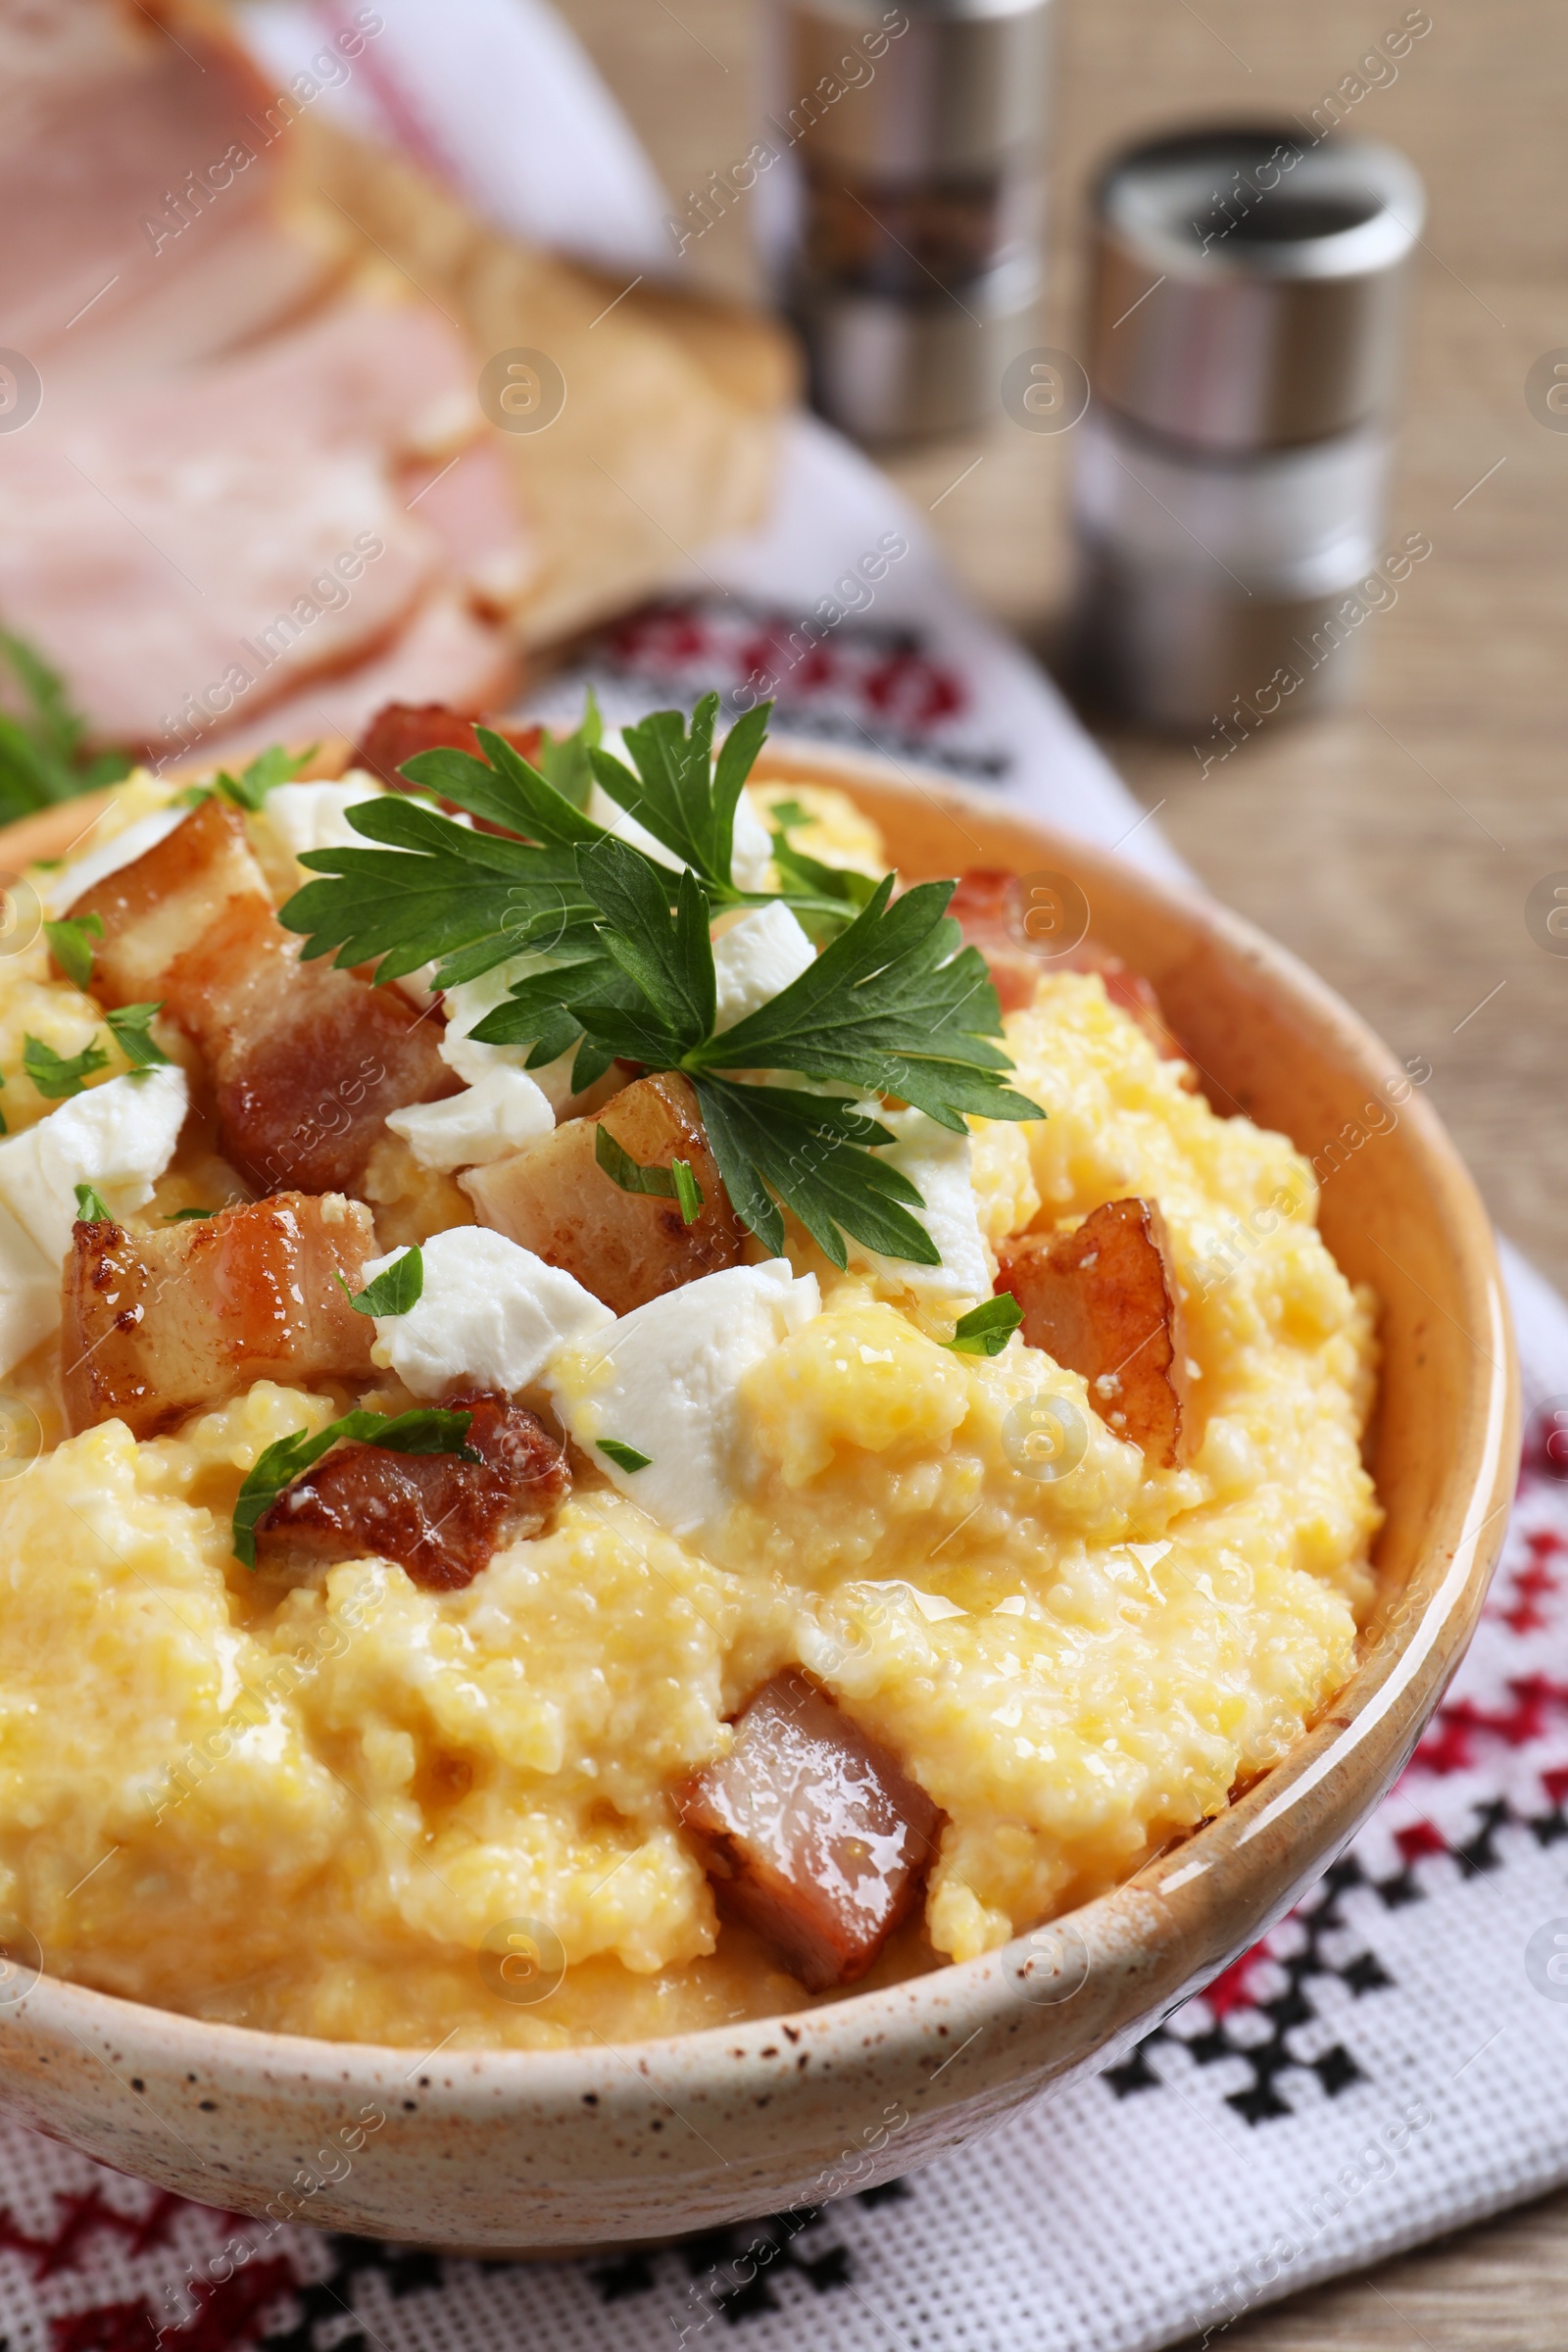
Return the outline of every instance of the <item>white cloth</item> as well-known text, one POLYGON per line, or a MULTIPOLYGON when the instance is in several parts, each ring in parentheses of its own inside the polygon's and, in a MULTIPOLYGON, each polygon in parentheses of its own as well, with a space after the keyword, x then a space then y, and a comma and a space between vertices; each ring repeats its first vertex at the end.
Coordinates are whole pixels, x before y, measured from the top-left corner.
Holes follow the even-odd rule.
MULTIPOLYGON (((1544 1462, 1542 1407, 1568 1395, 1568 1310, 1511 1250, 1505 1254, 1536 1434, 1495 1592, 1466 1664, 1397 1790, 1294 1915, 1111 2072, 1080 2083, 911 2180, 801 2216, 719 2233, 702 2248, 568 2265, 480 2268, 289 2230, 222 2288, 206 2287, 203 2342, 236 2341, 249 2311, 277 2298, 272 2345, 330 2318, 320 2340, 402 2352, 549 2342, 560 2352, 644 2352, 652 2342, 736 2344, 742 2352, 1140 2352, 1219 2327, 1243 2310, 1446 2230, 1568 2180, 1568 1986, 1545 1975, 1556 1926, 1568 1935, 1568 1492, 1544 1462)), ((702 552, 693 593, 608 634, 588 662, 618 714, 716 683, 733 689, 888 532, 908 541, 869 604, 792 663, 782 723, 971 773, 1153 871, 1179 864, 1035 668, 955 593, 918 523, 872 468, 818 424, 792 428, 774 522, 747 542, 702 552)), ((563 36, 534 0, 378 0, 389 28, 374 54, 440 143, 465 149, 464 190, 513 226, 559 233, 558 194, 569 195, 574 248, 598 231, 634 265, 651 248, 652 211, 627 233, 632 170, 599 168, 606 101, 584 85, 580 58, 560 77, 563 36), (578 162, 543 190, 518 122, 532 72, 583 102, 552 134, 578 162)), ((136 2300, 166 2320, 165 2290, 223 2242, 230 2221, 141 2188, 14 2126, 0 2141, 0 2328, 18 2345, 55 2341, 130 2343, 136 2300), (105 2312, 102 2337, 80 2331, 92 2310, 105 2312)), ((281 72, 288 25, 306 53, 330 12, 268 8, 268 53, 281 72)))

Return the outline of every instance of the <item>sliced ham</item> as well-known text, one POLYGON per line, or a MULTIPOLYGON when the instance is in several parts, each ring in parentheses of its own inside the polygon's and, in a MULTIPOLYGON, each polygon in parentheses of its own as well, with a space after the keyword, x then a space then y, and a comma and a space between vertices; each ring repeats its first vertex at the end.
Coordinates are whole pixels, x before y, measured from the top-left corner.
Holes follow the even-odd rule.
POLYGON ((238 703, 231 721, 202 745, 203 760, 231 762, 274 742, 297 745, 362 735, 377 711, 390 703, 437 703, 474 710, 506 705, 518 683, 518 656, 514 642, 503 628, 469 612, 454 594, 438 588, 385 646, 348 671, 313 680, 298 693, 251 717, 238 703))
POLYGON ((374 1323, 353 1311, 336 1276, 356 1292, 364 1287, 364 1265, 377 1248, 370 1212, 357 1200, 287 1194, 147 1234, 133 1234, 112 1222, 77 1222, 63 1281, 63 1368, 68 1418, 74 1433, 117 1417, 138 1438, 150 1437, 266 1378, 305 1388, 320 1381, 370 1378, 374 1323))
POLYGON ((322 251, 294 232, 285 217, 285 111, 246 55, 209 21, 181 21, 177 38, 134 0, 44 0, 0 10, 0 344, 25 352, 49 381, 51 403, 69 395, 74 377, 118 400, 128 372, 166 372, 266 330, 302 304, 321 283, 328 265, 322 251))
POLYGON ((998 1288, 1012 1292, 1022 1311, 1022 1339, 1086 1379, 1092 1404, 1109 1429, 1142 1448, 1150 1460, 1170 1468, 1184 1455, 1188 1393, 1187 1345, 1179 1292, 1163 1217, 1153 1201, 1132 1198, 1106 1203, 1093 1211, 1074 1232, 1054 1236, 1025 1236, 1002 1246, 998 1288))
POLYGON ((405 998, 318 960, 300 961, 300 940, 281 928, 237 810, 212 797, 157 846, 80 895, 72 916, 97 915, 104 928, 94 954, 93 990, 106 1006, 157 1000, 200 1051, 213 1087, 222 1152, 246 1182, 260 1193, 359 1191, 387 1111, 453 1094, 460 1082, 439 1055, 440 1017, 416 1012, 405 998))
POLYGON ((726 1905, 774 1945, 792 1975, 815 1993, 861 1978, 918 1897, 939 1827, 939 1810, 895 1760, 806 1676, 790 1671, 765 1684, 737 1720, 731 1752, 684 1786, 675 1799, 682 1824, 697 1842, 726 1905))
MULTIPOLYGON (((24 431, 0 436, 0 616, 59 669, 97 738, 172 753, 195 747, 229 723, 247 726, 309 680, 340 673, 368 655, 420 658, 406 634, 452 572, 438 491, 411 505, 407 468, 449 460, 485 427, 473 402, 471 359, 457 332, 428 305, 340 303, 315 321, 172 380, 129 383, 112 400, 43 411, 24 431)), ((470 625, 462 642, 450 623, 427 694, 496 682, 496 635, 466 612, 460 578, 455 609, 470 625)), ((500 475, 490 473, 494 559, 509 544, 523 562, 521 538, 500 475)), ((369 709, 399 692, 378 678, 369 709)))
POLYGON ((574 1117, 509 1157, 467 1171, 460 1180, 482 1223, 570 1273, 618 1316, 687 1283, 741 1262, 745 1234, 723 1189, 689 1080, 672 1072, 638 1080, 615 1094, 599 1117, 574 1117), (668 1167, 677 1156, 687 1160, 703 1193, 703 1207, 689 1226, 676 1200, 624 1191, 600 1168, 595 1152, 599 1124, 640 1165, 668 1167))
POLYGON ((285 1576, 345 1559, 375 1555, 402 1565, 415 1583, 430 1590, 456 1590, 471 1582, 501 1546, 542 1534, 570 1488, 564 1449, 534 1415, 495 1394, 464 1392, 444 1399, 449 1406, 472 1411, 466 1444, 482 1458, 472 1463, 453 1454, 412 1455, 358 1442, 337 1447, 278 1497, 256 1526, 257 1568, 285 1576))

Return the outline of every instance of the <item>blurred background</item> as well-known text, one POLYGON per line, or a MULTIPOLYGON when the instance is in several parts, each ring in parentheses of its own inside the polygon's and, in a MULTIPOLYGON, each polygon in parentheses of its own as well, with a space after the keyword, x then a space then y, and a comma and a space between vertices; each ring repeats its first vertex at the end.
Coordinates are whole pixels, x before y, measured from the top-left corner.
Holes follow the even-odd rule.
MULTIPOLYGON (((1430 211, 1415 264, 1386 546, 1421 530, 1434 549, 1392 606, 1367 621, 1355 700, 1343 715, 1262 729, 1203 776, 1190 741, 1166 743, 1096 724, 1113 760, 1211 889, 1298 952, 1366 1014, 1399 1054, 1431 1059, 1430 1098, 1453 1130, 1500 1224, 1559 1284, 1568 1280, 1568 1232, 1557 1208, 1568 1123, 1562 1069, 1568 966, 1532 941, 1524 906, 1536 881, 1568 861, 1564 723, 1568 710, 1568 435, 1544 427, 1526 405, 1526 377, 1541 356, 1567 342, 1568 20, 1545 0, 1433 0, 1430 30, 1354 107, 1345 129, 1396 145, 1422 172, 1430 211)), ((1107 150, 1187 121, 1305 120, 1407 15, 1361 0, 1055 0, 1050 36, 1048 264, 1041 343, 1082 351, 1088 189, 1107 150)), ((1055 649, 1070 573, 1069 489, 1075 435, 1026 433, 1000 413, 987 428, 881 461, 923 512, 972 597, 1049 662, 1055 649)), ((560 0, 677 201, 746 151, 757 132, 762 21, 753 0, 560 0)), ((752 207, 737 202, 690 248, 686 261, 704 282, 737 295, 760 290, 752 207)))

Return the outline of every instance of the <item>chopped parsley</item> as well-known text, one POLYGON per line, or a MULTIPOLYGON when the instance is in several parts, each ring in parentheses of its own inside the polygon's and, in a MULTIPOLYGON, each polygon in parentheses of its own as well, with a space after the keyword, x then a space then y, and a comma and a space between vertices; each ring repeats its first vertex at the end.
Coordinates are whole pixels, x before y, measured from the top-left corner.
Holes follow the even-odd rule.
POLYGON ((24 1073, 39 1094, 47 1100, 67 1100, 82 1092, 85 1078, 108 1065, 110 1055, 95 1040, 74 1056, 64 1057, 46 1044, 28 1035, 24 1040, 23 1065, 24 1073))
POLYGON ((268 794, 278 785, 292 781, 320 747, 314 745, 300 755, 291 754, 281 745, 273 745, 265 750, 244 768, 239 777, 220 769, 214 779, 216 790, 237 807, 254 813, 262 808, 268 794))
POLYGON ((352 1293, 342 1275, 334 1270, 334 1278, 347 1296, 355 1312, 370 1317, 398 1316, 408 1312, 417 1303, 422 1294, 423 1278, 422 1253, 417 1246, 408 1248, 359 1294, 352 1293))
POLYGON ((1002 1293, 983 1302, 957 1320, 951 1340, 944 1344, 954 1351, 988 1357, 1001 1353, 1022 1321, 1022 1311, 1015 1298, 1007 1293, 1002 1293))
POLYGON ((111 1212, 96 1190, 89 1183, 79 1183, 74 1188, 78 1221, 90 1223, 113 1222, 111 1212))
POLYGON ((633 1473, 652 1464, 652 1458, 626 1443, 613 1439, 602 1439, 595 1442, 598 1449, 619 1468, 628 1473, 633 1473))
POLYGON ((234 1556, 252 1570, 256 1564, 255 1528, 277 1497, 339 1441, 361 1441, 408 1454, 453 1453, 472 1463, 483 1458, 466 1443, 472 1418, 472 1412, 421 1406, 392 1418, 367 1408, 350 1412, 315 1435, 300 1430, 265 1447, 240 1488, 232 1516, 231 1544, 234 1556))
POLYGON ((595 1149, 597 1164, 620 1189, 629 1193, 677 1200, 684 1224, 691 1225, 699 1214, 705 1198, 688 1159, 676 1157, 667 1168, 659 1164, 643 1165, 633 1160, 601 1120, 596 1126, 595 1149))
POLYGON ((172 1058, 150 1036, 150 1021, 162 1008, 162 1001, 124 1005, 110 1010, 106 1017, 112 1035, 135 1072, 159 1065, 172 1065, 172 1058))
POLYGON ((103 920, 95 913, 90 912, 78 918, 67 917, 43 923, 43 931, 55 960, 79 991, 86 992, 91 983, 94 940, 103 938, 103 920))

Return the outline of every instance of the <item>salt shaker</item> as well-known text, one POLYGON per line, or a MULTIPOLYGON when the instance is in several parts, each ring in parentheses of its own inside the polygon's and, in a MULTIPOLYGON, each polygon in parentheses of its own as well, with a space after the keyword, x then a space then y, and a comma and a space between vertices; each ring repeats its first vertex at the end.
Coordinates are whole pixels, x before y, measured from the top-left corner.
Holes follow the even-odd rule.
POLYGON ((778 294, 806 343, 813 405, 844 430, 868 444, 906 441, 969 428, 995 412, 997 382, 1008 360, 1029 344, 1041 274, 1048 0, 770 0, 765 142, 774 162, 766 207, 778 294))
POLYGON ((1351 684, 1366 619, 1392 601, 1431 544, 1417 533, 1385 550, 1380 539, 1400 343, 1403 281, 1424 216, 1423 186, 1411 165, 1386 145, 1351 139, 1318 142, 1296 125, 1201 130, 1133 147, 1112 160, 1096 187, 1088 368, 1094 399, 1078 432, 1074 491, 1077 577, 1070 640, 1076 666, 1103 701, 1133 720, 1192 734, 1204 770, 1268 719, 1340 702, 1351 684))

